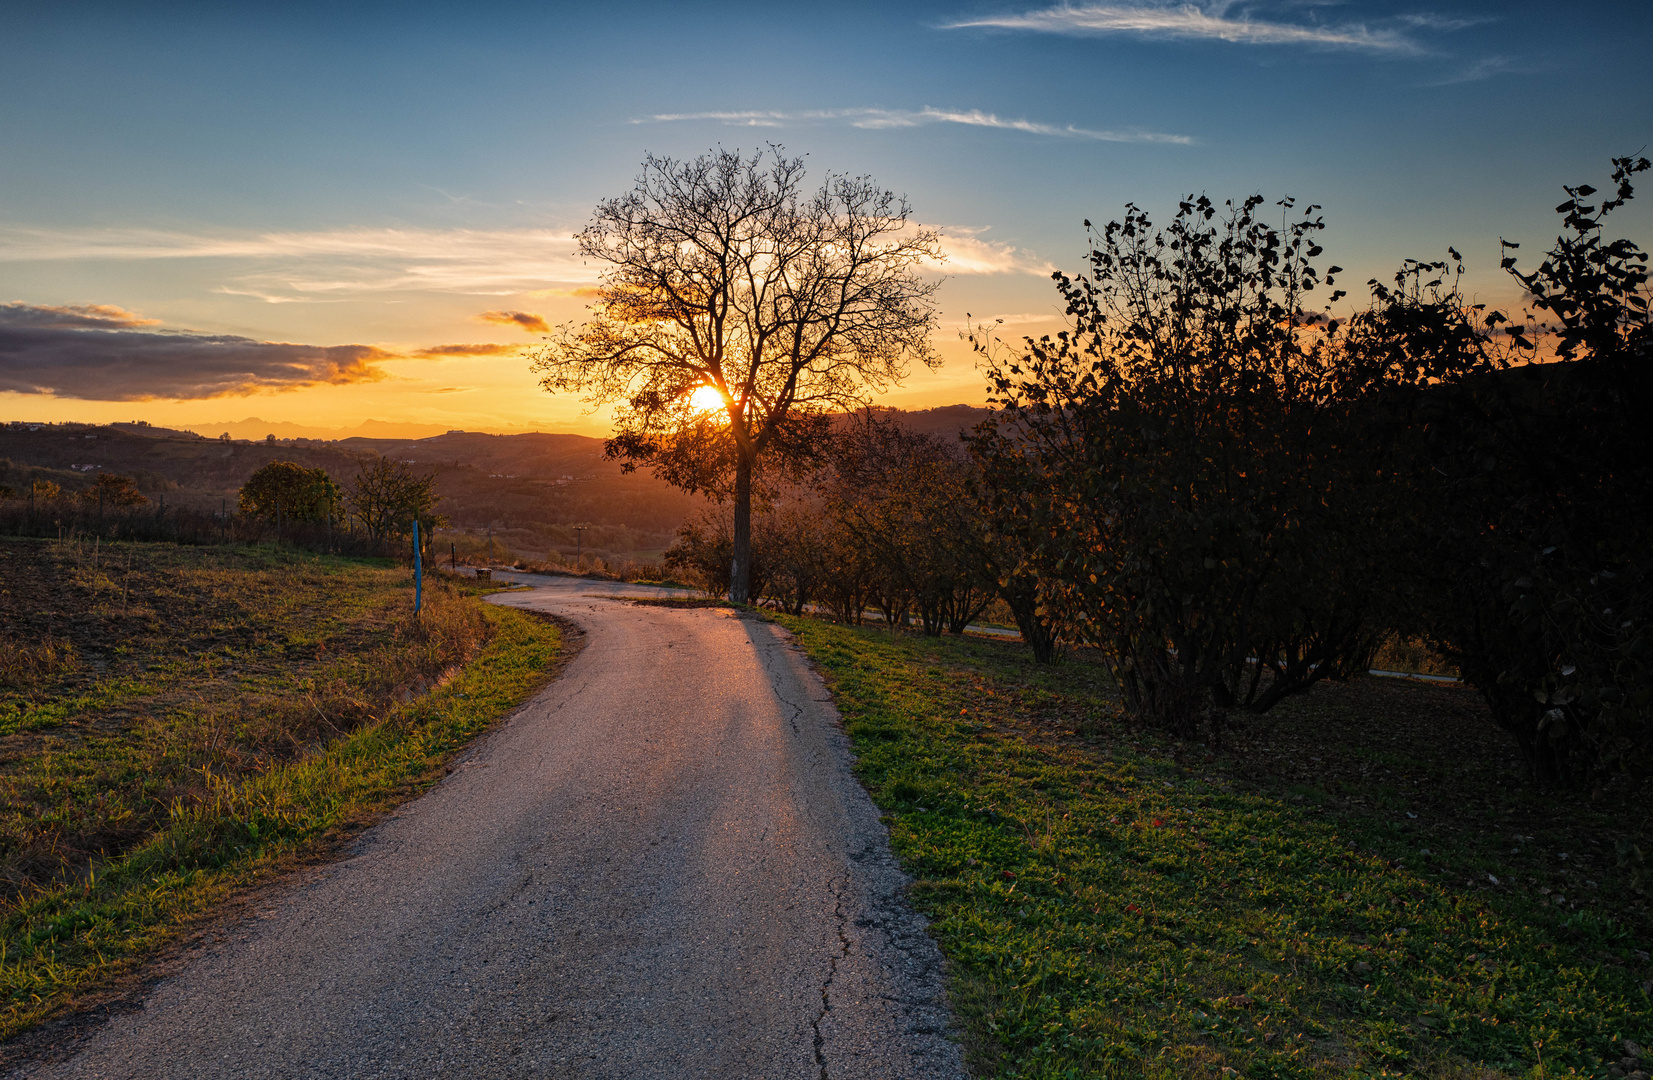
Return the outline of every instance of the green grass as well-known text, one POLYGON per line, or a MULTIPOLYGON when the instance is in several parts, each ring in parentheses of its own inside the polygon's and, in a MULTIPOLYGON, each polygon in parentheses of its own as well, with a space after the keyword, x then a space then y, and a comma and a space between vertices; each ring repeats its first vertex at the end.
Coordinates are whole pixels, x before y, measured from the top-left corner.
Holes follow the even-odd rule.
POLYGON ((0 735, 54 728, 77 716, 132 704, 159 691, 159 681, 128 677, 115 677, 103 681, 93 688, 37 703, 24 700, 0 700, 0 735))
MULTIPOLYGON (((1458 885, 1459 865, 1512 873, 1479 830, 1438 829, 1428 858, 1396 821, 1412 822, 1381 790, 1330 785, 1313 764, 1300 776, 1256 777, 1252 757, 1164 743, 1122 722, 1101 670, 1082 661, 1038 670, 1015 646, 972 640, 915 638, 781 617, 828 676, 859 759, 858 772, 888 817, 894 849, 916 881, 912 894, 951 965, 952 992, 975 1068, 983 1075, 1010 1077, 1517 1077, 1604 1076, 1624 1037, 1645 1043, 1653 1031, 1644 907, 1558 906, 1544 893, 1458 885)), ((1310 724, 1325 703, 1311 695, 1278 722, 1310 724)), ((1382 765, 1357 754, 1356 778, 1382 765)), ((1405 685, 1395 692, 1465 693, 1405 685)))
MULTIPOLYGON (((543 684, 562 643, 556 626, 520 611, 480 603, 475 591, 429 585, 426 621, 415 625, 403 611, 406 571, 230 552, 184 552, 182 580, 198 588, 210 579, 216 609, 172 635, 152 626, 141 667, 167 687, 185 675, 201 681, 200 696, 171 699, 174 708, 120 721, 103 716, 95 725, 69 708, 60 728, 9 736, 18 748, 1 776, 14 809, 34 805, 28 834, 22 816, 10 827, 21 843, 39 836, 81 833, 105 843, 107 855, 65 857, 56 874, 37 874, 0 909, 0 1040, 94 1000, 243 890, 298 864, 327 856, 345 838, 439 778, 448 757, 543 684), (273 606, 249 622, 233 603, 238 587, 273 606), (196 647, 178 654, 178 635, 187 631, 196 647), (252 566, 222 566, 246 556, 252 566), (295 671, 280 675, 284 656, 295 671)), ((49 701, 74 701, 79 686, 48 688, 31 691, 49 701)))

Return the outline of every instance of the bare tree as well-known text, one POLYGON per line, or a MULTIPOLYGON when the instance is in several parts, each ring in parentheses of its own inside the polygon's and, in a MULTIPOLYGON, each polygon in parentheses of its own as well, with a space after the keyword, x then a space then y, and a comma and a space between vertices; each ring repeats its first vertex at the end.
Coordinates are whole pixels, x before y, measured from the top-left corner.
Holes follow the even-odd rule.
POLYGON ((445 519, 433 511, 441 496, 435 492, 435 474, 416 471, 405 462, 376 458, 362 464, 346 495, 352 509, 373 539, 380 539, 404 536, 410 532, 415 518, 420 522, 428 539, 432 527, 446 523, 445 519))
POLYGON ((734 501, 730 598, 750 602, 751 500, 759 467, 781 467, 816 457, 829 414, 855 408, 903 378, 910 360, 939 365, 929 338, 936 322, 933 295, 940 282, 919 277, 922 262, 941 258, 937 233, 912 226, 910 204, 866 178, 830 174, 814 195, 803 193, 804 163, 774 147, 750 156, 722 150, 688 162, 649 156, 633 191, 602 203, 579 239, 583 255, 607 264, 589 322, 564 328, 532 361, 547 392, 583 392, 592 404, 620 403, 609 455, 650 465, 670 484, 734 501))

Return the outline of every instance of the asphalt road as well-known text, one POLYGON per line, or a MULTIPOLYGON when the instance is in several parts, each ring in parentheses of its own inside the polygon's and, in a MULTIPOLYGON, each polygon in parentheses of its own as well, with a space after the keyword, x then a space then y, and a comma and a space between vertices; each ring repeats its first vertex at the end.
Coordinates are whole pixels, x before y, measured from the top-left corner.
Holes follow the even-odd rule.
POLYGON ((586 630, 585 648, 556 682, 476 747, 442 784, 363 836, 352 856, 291 891, 155 987, 140 1008, 104 1023, 69 1058, 14 1074, 43 1077, 307 1077, 918 1078, 963 1077, 958 1047, 948 1039, 940 954, 909 907, 876 810, 850 774, 848 749, 820 683, 780 629, 721 609, 667 609, 590 595, 640 590, 573 579, 553 579, 543 587, 494 599, 571 617, 586 630))

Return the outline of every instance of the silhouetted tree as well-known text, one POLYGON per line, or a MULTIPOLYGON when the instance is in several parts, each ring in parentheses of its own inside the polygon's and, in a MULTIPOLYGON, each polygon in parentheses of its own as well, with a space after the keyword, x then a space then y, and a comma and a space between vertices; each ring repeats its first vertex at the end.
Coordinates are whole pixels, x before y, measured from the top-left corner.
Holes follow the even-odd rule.
POLYGON ((853 408, 904 377, 909 361, 938 364, 930 342, 935 284, 917 275, 922 262, 940 257, 936 233, 909 227, 910 205, 868 178, 831 175, 813 196, 802 192, 803 162, 774 149, 748 157, 724 150, 688 162, 650 156, 633 191, 598 205, 594 220, 579 236, 581 254, 605 265, 590 322, 565 329, 533 359, 546 391, 582 391, 590 401, 621 403, 608 452, 631 463, 646 463, 671 484, 732 501, 730 597, 740 603, 751 599, 751 506, 760 464, 808 461, 817 454, 829 414, 853 408), (693 399, 702 387, 715 392, 722 408, 707 411, 693 399))
POLYGON ((1476 308, 1439 280, 1442 264, 1423 264, 1438 280, 1377 293, 1366 320, 1379 345, 1366 351, 1406 364, 1387 400, 1390 423, 1406 431, 1392 460, 1418 511, 1410 520, 1402 581, 1412 617, 1487 701, 1496 721, 1515 738, 1539 784, 1559 787, 1622 771, 1643 779, 1653 770, 1653 470, 1653 328, 1649 321, 1646 253, 1627 239, 1608 240, 1602 222, 1633 196, 1632 177, 1650 166, 1646 158, 1614 160, 1614 193, 1597 203, 1590 185, 1565 188, 1562 234, 1534 271, 1522 272, 1513 253, 1503 263, 1527 292, 1530 308, 1522 324, 1476 308))
MULTIPOLYGON (((675 541, 662 555, 667 568, 690 571, 711 594, 726 595, 730 592, 729 574, 732 566, 733 538, 733 515, 723 508, 705 510, 698 518, 678 527, 675 541)), ((748 563, 749 580, 754 595, 761 595, 767 583, 767 563, 761 532, 751 545, 748 563)))

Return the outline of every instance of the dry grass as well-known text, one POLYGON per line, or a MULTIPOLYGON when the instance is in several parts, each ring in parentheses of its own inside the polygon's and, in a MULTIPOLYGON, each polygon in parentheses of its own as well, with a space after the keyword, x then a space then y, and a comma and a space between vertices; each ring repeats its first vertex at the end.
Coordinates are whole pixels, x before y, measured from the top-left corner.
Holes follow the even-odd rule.
POLYGON ((169 546, 0 541, 5 592, 0 594, 0 620, 10 639, 0 696, 0 903, 87 873, 146 839, 180 806, 198 805, 219 790, 299 759, 437 685, 484 646, 488 627, 475 603, 446 581, 428 583, 423 617, 412 617, 406 571, 248 548, 182 549, 169 546))
POLYGON ((72 671, 79 665, 79 657, 71 642, 48 637, 38 642, 23 640, 9 634, 0 637, 0 688, 27 690, 72 671))
POLYGON ((291 867, 329 856, 349 836, 436 779, 451 755, 544 683, 562 646, 558 627, 520 611, 481 604, 476 589, 436 576, 426 582, 424 614, 411 617, 411 576, 404 570, 266 549, 107 545, 0 540, 0 622, 18 638, 66 641, 79 663, 31 666, 26 677, 0 694, 0 1041, 53 1017, 139 991, 143 966, 247 889, 291 867))

